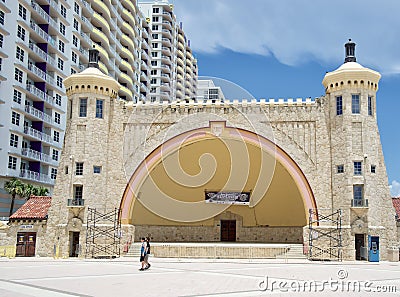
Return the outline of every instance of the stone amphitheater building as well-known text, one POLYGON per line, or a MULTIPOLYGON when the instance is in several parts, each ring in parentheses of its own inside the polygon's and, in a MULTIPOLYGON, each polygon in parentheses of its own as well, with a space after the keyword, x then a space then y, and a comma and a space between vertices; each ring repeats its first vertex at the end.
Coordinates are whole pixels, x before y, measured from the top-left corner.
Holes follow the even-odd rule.
POLYGON ((260 100, 154 103, 131 104, 117 99, 119 84, 93 66, 64 80, 68 99, 68 111, 64 145, 52 202, 48 215, 46 231, 36 244, 36 255, 52 255, 55 249, 60 256, 77 256, 76 248, 87 243, 88 222, 92 220, 93 208, 104 214, 111 213, 116 209, 120 228, 104 223, 104 229, 117 230, 121 247, 150 234, 154 243, 205 243, 232 242, 240 243, 303 244, 306 252, 313 252, 315 257, 340 254, 343 259, 365 259, 369 235, 379 239, 380 259, 388 259, 388 250, 397 245, 396 228, 376 116, 376 94, 381 74, 357 63, 354 53, 355 44, 350 42, 346 44, 346 62, 335 70, 326 74, 322 81, 327 94, 315 99, 260 100))

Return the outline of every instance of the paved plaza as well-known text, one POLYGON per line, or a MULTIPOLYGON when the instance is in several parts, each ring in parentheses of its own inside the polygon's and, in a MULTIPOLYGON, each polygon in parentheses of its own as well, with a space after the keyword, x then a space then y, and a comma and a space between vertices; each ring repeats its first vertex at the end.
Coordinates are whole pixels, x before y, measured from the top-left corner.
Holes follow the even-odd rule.
POLYGON ((49 296, 162 296, 208 296, 308 296, 400 296, 400 264, 387 262, 374 263, 362 262, 310 262, 306 260, 262 260, 258 261, 240 260, 173 259, 151 258, 152 266, 148 271, 138 271, 139 263, 136 258, 123 258, 112 260, 92 260, 70 259, 64 260, 48 258, 20 258, 12 259, 0 258, 0 297, 49 296), (391 291, 384 293, 376 293, 379 291, 391 291))

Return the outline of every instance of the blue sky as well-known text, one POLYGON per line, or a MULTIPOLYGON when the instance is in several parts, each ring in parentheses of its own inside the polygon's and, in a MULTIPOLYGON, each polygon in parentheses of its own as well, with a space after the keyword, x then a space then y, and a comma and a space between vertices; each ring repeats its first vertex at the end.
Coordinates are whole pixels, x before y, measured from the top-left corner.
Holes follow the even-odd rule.
POLYGON ((400 197, 400 141, 399 137, 400 121, 397 117, 400 110, 400 44, 400 19, 398 15, 400 8, 400 0, 386 0, 379 2, 368 0, 337 1, 319 0, 296 1, 286 0, 254 0, 250 1, 234 0, 174 0, 175 12, 191 42, 191 46, 198 60, 199 75, 219 77, 233 82, 244 88, 256 98, 278 98, 317 97, 324 94, 324 89, 321 83, 326 71, 331 71, 342 65, 344 58, 344 43, 351 37, 357 44, 356 51, 357 61, 364 66, 378 71, 382 74, 377 99, 378 124, 392 195, 400 197))

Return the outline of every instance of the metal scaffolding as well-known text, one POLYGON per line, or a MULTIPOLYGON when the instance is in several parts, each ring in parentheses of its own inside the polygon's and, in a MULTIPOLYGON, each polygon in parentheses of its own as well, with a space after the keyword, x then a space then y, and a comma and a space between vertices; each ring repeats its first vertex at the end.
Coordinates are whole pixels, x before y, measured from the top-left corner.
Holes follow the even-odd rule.
POLYGON ((86 241, 86 247, 85 258, 115 258, 120 256, 121 225, 119 218, 120 216, 120 209, 115 208, 114 210, 107 213, 102 213, 93 208, 88 207, 86 241))
POLYGON ((332 212, 332 209, 309 209, 309 249, 308 258, 311 260, 333 260, 342 261, 342 213, 341 209, 332 212))

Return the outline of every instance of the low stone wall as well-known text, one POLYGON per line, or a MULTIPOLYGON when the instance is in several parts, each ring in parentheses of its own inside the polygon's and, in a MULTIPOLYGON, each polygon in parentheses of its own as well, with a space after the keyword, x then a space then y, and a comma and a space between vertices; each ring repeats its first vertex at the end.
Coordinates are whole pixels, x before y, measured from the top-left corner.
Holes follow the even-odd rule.
MULTIPOLYGON (((211 226, 163 226, 141 225, 135 225, 135 235, 134 240, 135 242, 140 241, 140 237, 149 236, 156 242, 220 242, 221 240, 220 235, 221 233, 219 225, 211 226)), ((236 242, 272 243, 283 243, 298 244, 303 242, 303 227, 267 227, 263 226, 253 227, 242 227, 238 224, 236 232, 236 242)))

